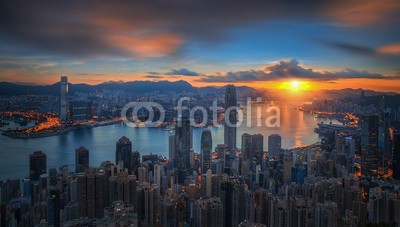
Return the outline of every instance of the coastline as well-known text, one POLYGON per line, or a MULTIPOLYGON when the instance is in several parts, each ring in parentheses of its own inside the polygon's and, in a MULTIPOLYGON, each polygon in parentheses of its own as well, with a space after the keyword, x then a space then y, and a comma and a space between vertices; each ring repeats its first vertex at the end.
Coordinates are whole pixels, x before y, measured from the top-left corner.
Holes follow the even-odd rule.
POLYGON ((60 128, 55 128, 42 131, 31 134, 29 134, 25 132, 26 128, 23 130, 10 130, 2 131, 1 134, 7 137, 14 139, 33 139, 42 138, 60 135, 69 133, 70 132, 79 129, 89 129, 89 128, 105 126, 120 123, 123 121, 119 119, 118 120, 114 120, 105 122, 98 122, 94 124, 80 125, 75 125, 64 128, 58 127, 60 128))

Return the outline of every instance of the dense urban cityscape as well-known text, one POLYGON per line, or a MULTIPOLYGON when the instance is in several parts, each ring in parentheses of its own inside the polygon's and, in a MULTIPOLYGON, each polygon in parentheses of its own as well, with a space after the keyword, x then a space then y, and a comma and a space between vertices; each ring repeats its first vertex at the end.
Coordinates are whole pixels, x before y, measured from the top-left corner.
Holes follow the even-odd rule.
MULTIPOLYGON (((228 126, 227 122, 238 122, 237 109, 223 114, 222 123, 224 127, 224 144, 214 144, 209 126, 202 125, 200 152, 193 151, 193 133, 188 111, 179 116, 169 118, 171 122, 158 129, 175 131, 169 137, 169 157, 163 157, 156 154, 141 155, 140 150, 132 150, 132 140, 125 136, 116 141, 115 160, 103 160, 100 166, 89 166, 90 152, 84 145, 75 149, 75 170, 61 164, 58 168, 50 168, 46 165, 47 155, 44 151, 36 151, 29 155, 29 176, 22 179, 4 179, 1 185, 1 226, 199 226, 355 226, 378 225, 397 226, 400 222, 400 150, 399 107, 393 109, 383 102, 390 96, 381 96, 378 107, 371 105, 364 107, 370 110, 369 115, 361 115, 368 112, 352 105, 353 114, 349 114, 350 105, 321 103, 317 101, 303 106, 302 110, 322 114, 335 113, 342 118, 343 124, 320 123, 316 131, 323 136, 320 142, 304 147, 283 150, 281 135, 271 134, 267 139, 260 134, 237 134, 237 126, 228 126), (241 137, 241 146, 236 145, 236 137, 241 137)), ((68 94, 68 77, 61 77, 57 123, 52 127, 67 128, 78 123, 85 125, 93 121, 91 108, 92 102, 80 101, 78 107, 68 94)), ((239 106, 237 93, 234 85, 227 85, 223 99, 223 110, 239 106)), ((363 92, 356 98, 360 103, 368 99, 363 92)), ((345 100, 338 100, 334 103, 339 103, 345 100)))
POLYGON ((51 0, 29 1, 1 0, 0 6, 0 227, 92 227, 97 226, 128 227, 400 227, 400 0, 315 0, 299 1, 249 0, 75 1, 57 1, 51 0))

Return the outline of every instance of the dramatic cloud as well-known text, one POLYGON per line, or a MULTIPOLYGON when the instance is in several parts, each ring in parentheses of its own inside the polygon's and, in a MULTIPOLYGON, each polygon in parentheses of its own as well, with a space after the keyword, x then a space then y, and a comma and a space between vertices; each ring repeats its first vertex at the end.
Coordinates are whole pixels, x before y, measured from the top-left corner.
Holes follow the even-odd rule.
POLYGON ((400 43, 389 44, 379 47, 375 48, 356 44, 343 42, 333 41, 319 40, 317 41, 329 47, 340 50, 345 51, 352 54, 373 58, 387 63, 400 64, 400 43))
POLYGON ((145 37, 132 37, 124 35, 115 36, 109 37, 110 44, 114 45, 117 49, 124 50, 125 52, 134 56, 138 56, 142 58, 146 58, 161 57, 164 55, 171 55, 175 53, 176 49, 180 46, 182 42, 181 38, 172 34, 159 34, 157 35, 152 35, 145 37))
POLYGON ((373 48, 360 45, 356 44, 343 42, 335 41, 317 40, 321 43, 325 45, 330 47, 348 52, 354 54, 362 55, 367 56, 371 56, 375 55, 375 49, 373 48))
POLYGON ((201 75, 197 73, 189 70, 185 68, 180 68, 182 69, 176 70, 174 69, 169 72, 165 73, 165 75, 172 75, 189 76, 197 76, 201 75))
POLYGON ((382 0, 378 1, 374 0, 365 0, 361 1, 357 0, 349 0, 345 2, 341 1, 332 1, 329 7, 325 8, 324 14, 345 26, 365 26, 373 24, 377 24, 386 23, 391 18, 396 17, 400 8, 400 2, 396 0, 382 0))
POLYGON ((161 1, 61 1, 46 0, 40 1, 6 1, 0 1, 0 37, 9 44, 19 47, 28 47, 43 53, 48 53, 62 56, 85 57, 99 57, 108 56, 143 58, 149 58, 169 56, 177 54, 188 40, 200 40, 212 42, 220 42, 228 38, 227 29, 270 19, 288 18, 314 19, 339 23, 345 26, 362 26, 379 23, 386 25, 399 22, 394 18, 399 9, 400 2, 396 0, 384 0, 380 1, 370 0, 361 1, 351 0, 319 0, 297 1, 289 0, 279 1, 261 1, 257 0, 241 1, 219 0, 183 1, 179 0, 161 1))
POLYGON ((346 69, 339 71, 332 71, 316 70, 311 68, 307 68, 295 60, 285 60, 274 64, 267 65, 261 69, 253 70, 230 72, 223 74, 206 76, 198 81, 205 82, 222 82, 226 83, 237 82, 269 81, 273 80, 290 79, 304 79, 318 81, 328 81, 340 79, 362 78, 369 79, 399 78, 397 77, 386 77, 380 74, 374 73, 370 73, 366 71, 360 71, 352 69, 346 69))

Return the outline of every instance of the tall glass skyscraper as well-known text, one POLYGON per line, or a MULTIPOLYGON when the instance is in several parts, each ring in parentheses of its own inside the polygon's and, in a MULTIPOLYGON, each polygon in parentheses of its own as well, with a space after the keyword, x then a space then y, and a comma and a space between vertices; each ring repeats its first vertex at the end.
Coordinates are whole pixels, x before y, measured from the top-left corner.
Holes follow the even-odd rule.
POLYGON ((236 147, 236 136, 237 130, 236 126, 237 122, 237 110, 232 108, 229 112, 230 107, 236 107, 237 105, 237 99, 235 87, 234 85, 227 85, 225 93, 225 107, 224 105, 225 111, 224 132, 224 144, 228 146, 228 151, 233 155, 235 151, 236 147))
POLYGON ((211 168, 211 156, 212 144, 212 140, 211 131, 208 129, 206 129, 202 131, 201 140, 201 146, 202 164, 202 172, 204 173, 208 172, 206 171, 211 168))
POLYGON ((128 173, 131 174, 132 172, 132 143, 127 137, 123 136, 117 141, 116 146, 116 163, 117 165, 119 161, 123 161, 123 164, 124 168, 128 169, 128 173))
POLYGON ((253 159, 252 144, 252 137, 250 134, 246 133, 243 133, 241 139, 241 144, 242 156, 243 160, 248 161, 246 160, 251 160, 253 159))
POLYGON ((178 172, 178 183, 183 185, 185 180, 186 176, 190 175, 190 156, 192 129, 190 123, 189 117, 183 116, 185 117, 179 117, 177 120, 181 122, 176 125, 175 134, 175 150, 176 148, 174 165, 178 172))
POLYGON ((274 157, 278 158, 280 157, 281 149, 281 136, 278 134, 271 134, 268 138, 268 151, 269 157, 274 157))
POLYGON ((68 78, 67 76, 63 76, 61 77, 60 90, 60 96, 59 101, 60 99, 60 104, 59 117, 61 122, 63 122, 67 121, 68 111, 68 78))

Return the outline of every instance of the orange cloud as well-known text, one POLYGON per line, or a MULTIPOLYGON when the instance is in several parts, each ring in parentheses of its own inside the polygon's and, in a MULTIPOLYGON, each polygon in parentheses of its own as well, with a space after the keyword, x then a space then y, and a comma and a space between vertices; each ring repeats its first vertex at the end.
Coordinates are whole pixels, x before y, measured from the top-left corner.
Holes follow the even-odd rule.
POLYGON ((377 53, 381 54, 396 55, 400 55, 400 43, 393 43, 395 44, 391 44, 383 46, 377 49, 377 53))
POLYGON ((146 36, 136 36, 120 35, 110 36, 108 39, 110 44, 118 48, 123 51, 138 57, 143 58, 161 57, 167 55, 174 54, 178 48, 183 42, 181 38, 175 35, 171 34, 156 34, 158 35, 146 36))
POLYGON ((373 24, 376 24, 388 21, 397 13, 400 8, 400 1, 396 0, 382 0, 378 1, 374 0, 350 0, 346 1, 338 1, 331 4, 323 14, 346 26, 365 26, 373 24))

